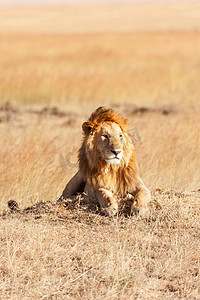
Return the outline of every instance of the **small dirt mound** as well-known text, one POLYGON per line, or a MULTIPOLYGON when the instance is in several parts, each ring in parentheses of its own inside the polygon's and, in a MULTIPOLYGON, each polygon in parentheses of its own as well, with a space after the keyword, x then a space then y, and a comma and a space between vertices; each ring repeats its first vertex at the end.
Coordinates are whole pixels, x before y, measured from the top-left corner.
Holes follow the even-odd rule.
POLYGON ((18 111, 14 106, 14 105, 9 102, 7 102, 3 104, 0 106, 0 112, 8 112, 17 113, 18 111))
POLYGON ((146 107, 138 107, 134 109, 133 109, 131 113, 132 114, 138 114, 140 115, 148 113, 157 113, 165 115, 168 115, 173 113, 176 111, 171 107, 160 107, 156 108, 146 107))
POLYGON ((9 200, 8 203, 8 207, 9 207, 11 211, 19 211, 20 210, 19 207, 18 203, 14 200, 9 200))
MULTIPOLYGON (((153 113, 164 115, 167 115, 176 113, 177 111, 174 107, 169 105, 163 106, 153 107, 149 107, 143 106, 139 107, 133 104, 129 103, 125 103, 124 105, 120 106, 119 105, 120 110, 121 110, 128 115, 136 115, 140 116, 153 113)), ((115 105, 113 106, 118 108, 118 105, 115 105)))
MULTIPOLYGON (((122 200, 119 208, 119 213, 116 217, 122 219, 136 219, 146 223, 156 224, 160 227, 174 227, 178 221, 180 226, 180 220, 189 222, 188 218, 194 214, 200 213, 200 206, 198 200, 200 196, 200 192, 191 192, 179 191, 171 189, 164 189, 158 188, 152 191, 152 200, 149 205, 149 210, 143 214, 132 214, 131 210, 132 202, 127 200, 126 203, 122 200)), ((106 222, 113 219, 113 217, 106 217, 101 212, 99 204, 95 200, 91 199, 83 193, 76 196, 61 200, 54 203, 50 202, 40 202, 30 207, 20 210, 16 201, 12 200, 8 201, 8 207, 11 209, 3 216, 19 214, 26 217, 31 216, 35 219, 45 218, 45 220, 50 221, 57 222, 57 221, 66 223, 72 220, 92 225, 93 223, 106 222)), ((190 218, 190 223, 193 223, 194 219, 190 218)))
POLYGON ((45 116, 47 115, 51 116, 64 117, 68 114, 66 112, 62 111, 57 107, 55 106, 51 106, 53 107, 44 107, 40 109, 30 110, 27 111, 30 113, 32 113, 45 116))
POLYGON ((12 118, 13 120, 13 115, 15 120, 16 116, 16 115, 19 111, 9 102, 5 102, 7 103, 1 105, 0 108, 0 123, 9 122, 12 118))

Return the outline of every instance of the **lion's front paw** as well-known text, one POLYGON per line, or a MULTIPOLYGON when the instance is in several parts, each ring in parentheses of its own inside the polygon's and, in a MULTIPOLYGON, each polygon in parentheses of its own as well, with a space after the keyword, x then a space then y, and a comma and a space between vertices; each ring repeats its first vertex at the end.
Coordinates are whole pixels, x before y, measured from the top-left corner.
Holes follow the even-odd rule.
POLYGON ((117 203, 112 203, 112 204, 106 207, 102 207, 101 210, 106 216, 115 216, 118 212, 118 207, 117 203))
POLYGON ((136 200, 138 199, 135 199, 131 207, 131 214, 134 215, 139 215, 137 214, 143 215, 148 211, 148 207, 146 205, 142 205, 139 201, 136 200))

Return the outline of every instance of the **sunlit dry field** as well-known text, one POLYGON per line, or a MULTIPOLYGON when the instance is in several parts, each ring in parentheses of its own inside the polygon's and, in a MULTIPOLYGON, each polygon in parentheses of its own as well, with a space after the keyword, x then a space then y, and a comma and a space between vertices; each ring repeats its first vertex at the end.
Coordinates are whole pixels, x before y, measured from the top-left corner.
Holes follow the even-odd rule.
POLYGON ((200 83, 200 13, 198 2, 185 3, 171 3, 88 6, 75 6, 51 8, 4 8, 0 10, 0 132, 1 139, 0 156, 1 183, 0 188, 1 229, 0 234, 0 299, 200 299, 200 279, 199 275, 200 259, 200 191, 200 83), (128 118, 130 134, 134 142, 141 176, 152 193, 153 202, 147 215, 126 217, 122 215, 112 219, 100 214, 98 206, 86 203, 81 196, 67 206, 59 206, 56 202, 67 182, 77 169, 76 157, 82 136, 81 125, 95 108, 102 105, 113 108, 128 118), (11 213, 6 205, 9 200, 16 200, 21 210, 11 213))

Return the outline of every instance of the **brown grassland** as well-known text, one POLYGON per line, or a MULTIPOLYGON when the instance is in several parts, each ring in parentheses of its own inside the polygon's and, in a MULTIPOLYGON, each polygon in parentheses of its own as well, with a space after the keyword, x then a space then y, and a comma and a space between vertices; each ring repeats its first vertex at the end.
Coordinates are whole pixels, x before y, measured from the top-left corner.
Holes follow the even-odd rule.
POLYGON ((0 194, 0 299, 174 299, 200 299, 200 106, 200 5, 198 1, 134 4, 70 6, 42 8, 0 8, 0 15, 0 165, 1 175, 0 194), (62 206, 56 203, 67 181, 77 170, 76 154, 81 142, 81 125, 95 108, 102 105, 112 107, 128 118, 131 137, 135 143, 136 153, 142 179, 151 191, 153 200, 147 216, 119 216, 112 218, 102 216, 96 203, 89 203, 80 195, 72 202, 62 206), (7 204, 9 200, 16 200, 20 209, 9 211, 7 204))

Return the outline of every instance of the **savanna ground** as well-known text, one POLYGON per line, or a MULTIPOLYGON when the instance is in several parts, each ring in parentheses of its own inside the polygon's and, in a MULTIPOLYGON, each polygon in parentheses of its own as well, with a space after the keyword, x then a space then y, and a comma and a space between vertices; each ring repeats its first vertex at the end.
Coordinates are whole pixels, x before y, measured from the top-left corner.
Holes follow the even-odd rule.
POLYGON ((1 135, 0 160, 1 175, 0 196, 1 215, 0 220, 0 299, 200 299, 200 189, 200 83, 200 11, 198 2, 179 3, 171 3, 88 6, 77 6, 50 8, 4 8, 0 10, 0 131, 1 135), (61 205, 56 203, 67 181, 77 170, 76 156, 81 140, 81 125, 93 110, 100 105, 112 106, 129 119, 130 134, 134 142, 141 176, 152 193, 152 203, 146 216, 123 216, 109 218, 100 214, 98 206, 94 203, 89 203, 80 195, 74 201, 61 205), (10 199, 18 202, 20 209, 9 211, 7 204, 10 199))

